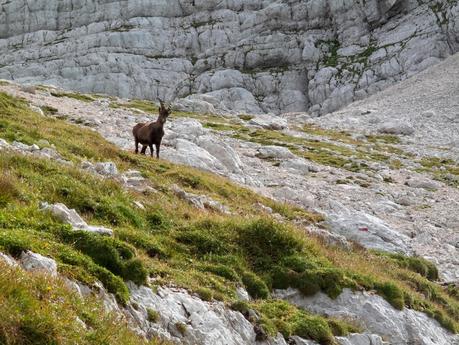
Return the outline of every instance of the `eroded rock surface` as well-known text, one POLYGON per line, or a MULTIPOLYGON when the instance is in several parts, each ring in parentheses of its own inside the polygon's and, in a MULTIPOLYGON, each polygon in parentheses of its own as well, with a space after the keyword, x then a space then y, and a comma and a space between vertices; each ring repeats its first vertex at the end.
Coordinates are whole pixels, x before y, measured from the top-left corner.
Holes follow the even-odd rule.
MULTIPOLYGON (((276 296, 286 300, 300 307, 315 313, 350 319, 362 324, 366 330, 381 336, 393 345, 417 344, 422 345, 459 345, 459 336, 451 334, 423 313, 406 308, 400 311, 395 309, 386 301, 382 297, 365 292, 356 292, 346 289, 336 299, 332 299, 321 292, 311 297, 305 297, 299 291, 292 289, 278 290, 276 296)), ((339 342, 344 345, 350 343, 343 341, 339 342)), ((375 344, 367 341, 362 344, 375 344)))
POLYGON ((19 260, 21 267, 27 271, 40 272, 45 272, 53 276, 57 276, 58 272, 57 271, 57 266, 56 262, 52 259, 30 251, 26 251, 21 253, 19 260))
POLYGON ((404 0, 287 1, 275 0, 194 1, 188 0, 154 1, 35 0, 32 5, 29 0, 14 0, 3 3, 0 12, 0 77, 26 83, 46 83, 74 90, 143 99, 182 97, 180 104, 183 109, 204 112, 214 112, 215 108, 225 112, 254 113, 304 111, 320 114, 331 112, 354 100, 361 99, 439 62, 459 49, 459 6, 456 0, 432 0, 426 1, 404 0))

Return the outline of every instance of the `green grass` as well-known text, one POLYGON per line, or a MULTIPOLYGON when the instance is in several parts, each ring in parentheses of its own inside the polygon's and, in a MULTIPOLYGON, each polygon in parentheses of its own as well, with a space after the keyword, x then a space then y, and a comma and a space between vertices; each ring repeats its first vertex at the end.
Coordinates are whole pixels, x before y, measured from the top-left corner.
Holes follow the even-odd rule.
POLYGON ((159 321, 160 319, 160 314, 156 311, 150 308, 148 308, 147 311, 147 317, 149 322, 155 323, 159 321))
MULTIPOLYGON (((155 285, 170 284, 186 288, 207 300, 221 300, 231 304, 237 300, 236 288, 242 284, 258 300, 254 302, 264 316, 262 325, 269 333, 277 328, 286 334, 290 332, 315 339, 325 344, 338 332, 350 329, 348 324, 304 313, 285 303, 270 300, 272 288, 296 287, 307 296, 321 291, 335 299, 344 288, 376 291, 398 309, 407 307, 422 311, 435 318, 446 328, 457 332, 459 317, 459 301, 454 289, 444 289, 432 281, 432 267, 423 262, 417 263, 404 257, 393 258, 358 249, 350 252, 322 244, 320 240, 305 235, 303 231, 295 226, 295 222, 316 222, 322 220, 321 216, 290 205, 264 198, 221 177, 194 169, 121 151, 93 131, 32 112, 24 102, 0 93, 0 115, 1 137, 9 141, 18 140, 30 144, 42 139, 49 141, 63 157, 78 165, 83 160, 114 162, 121 171, 132 169, 140 170, 158 192, 154 195, 126 191, 115 180, 103 180, 72 166, 65 166, 51 160, 32 158, 11 152, 1 152, 0 162, 0 250, 15 256, 28 249, 56 259, 60 274, 92 285, 98 280, 124 304, 130 297, 124 281, 146 282, 148 276, 155 276, 155 285), (40 201, 61 202, 74 209, 89 223, 114 229, 114 238, 72 231, 38 207, 40 201), (224 215, 196 209, 176 196, 169 188, 173 183, 192 193, 204 194, 225 203, 234 215, 224 215), (283 225, 255 208, 255 203, 262 203, 285 217, 283 225), (145 211, 135 207, 134 200, 145 204, 145 211)), ((346 156, 348 147, 284 136, 281 132, 253 132, 255 140, 271 143, 285 138, 292 151, 302 144, 316 149, 315 154, 336 150, 346 156)))
POLYGON ((94 101, 96 99, 91 96, 83 94, 78 93, 60 92, 51 92, 51 95, 55 97, 63 97, 72 98, 81 101, 89 103, 90 103, 94 101))
POLYGON ((417 162, 422 166, 416 170, 419 172, 427 172, 433 175, 435 179, 443 182, 451 186, 459 187, 459 163, 451 159, 434 157, 425 157, 417 162))
POLYGON ((380 252, 377 252, 378 255, 384 256, 396 263, 399 267, 406 268, 412 271, 417 273, 431 281, 435 281, 439 279, 439 274, 437 269, 435 265, 429 261, 420 257, 408 257, 400 254, 380 252))
POLYGON ((34 275, 18 269, 10 268, 0 261, 0 312, 2 316, 0 320, 0 343, 13 345, 32 344, 120 344, 134 345, 141 344, 161 344, 157 339, 147 342, 128 328, 126 323, 115 316, 106 312, 100 301, 97 301, 93 298, 80 299, 75 293, 70 292, 63 281, 44 275, 34 275))
MULTIPOLYGON (((233 135, 235 138, 258 143, 264 145, 273 145, 284 146, 288 148, 294 153, 299 156, 320 164, 340 168, 344 168, 352 171, 355 170, 351 156, 358 154, 359 152, 344 145, 333 143, 329 141, 296 137, 291 136, 278 131, 264 130, 259 129, 251 132, 240 132, 233 135), (351 164, 350 168, 346 164, 351 164)), ((376 157, 361 152, 359 158, 367 158, 374 161, 376 157)), ((380 156, 376 158, 380 161, 380 156)))
POLYGON ((395 135, 385 134, 381 134, 379 135, 367 135, 366 137, 369 142, 374 143, 394 144, 400 144, 401 142, 399 137, 395 135))
POLYGON ((273 336, 279 332, 287 339, 292 335, 296 335, 308 339, 312 339, 324 345, 331 344, 335 344, 334 336, 344 336, 350 333, 360 332, 359 328, 343 320, 335 319, 327 319, 310 314, 293 306, 286 301, 276 300, 271 300, 267 301, 261 301, 250 304, 261 316, 260 324, 264 327, 268 334, 273 336))
POLYGON ((154 102, 146 100, 133 99, 123 103, 115 101, 110 102, 110 107, 113 108, 124 108, 136 110, 140 110, 142 112, 158 114, 158 107, 154 102))

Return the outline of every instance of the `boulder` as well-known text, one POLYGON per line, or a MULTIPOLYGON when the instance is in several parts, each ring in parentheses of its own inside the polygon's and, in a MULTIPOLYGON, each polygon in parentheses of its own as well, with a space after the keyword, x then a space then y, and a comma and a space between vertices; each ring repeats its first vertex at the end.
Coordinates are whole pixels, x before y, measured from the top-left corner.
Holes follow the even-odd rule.
POLYGON ((112 162, 99 162, 94 165, 94 167, 95 171, 100 174, 102 175, 109 176, 115 176, 119 173, 118 172, 116 165, 112 162))
POLYGON ((430 179, 417 177, 412 177, 414 178, 407 179, 405 183, 407 185, 410 187, 415 188, 420 188, 430 190, 434 190, 434 191, 440 188, 441 186, 442 185, 438 182, 434 181, 430 179))
POLYGON ((378 128, 378 132, 383 134, 400 135, 411 135, 415 132, 414 128, 410 124, 398 122, 390 122, 382 125, 378 128))
POLYGON ((10 146, 6 140, 0 138, 0 150, 3 149, 8 149, 10 146))
POLYGON ((304 159, 300 158, 295 158, 293 159, 292 159, 281 162, 280 167, 287 170, 291 171, 295 173, 304 174, 306 174, 310 172, 318 172, 319 169, 309 163, 304 159))
POLYGON ((205 114, 216 114, 217 112, 214 106, 210 103, 197 97, 192 97, 193 95, 185 98, 181 99, 175 101, 173 107, 174 111, 184 111, 205 114))
POLYGON ((406 254, 411 253, 410 238, 391 228, 381 219, 373 215, 368 214, 362 211, 350 210, 341 205, 341 207, 332 211, 327 213, 326 222, 331 232, 333 232, 343 236, 348 240, 357 242, 367 248, 391 252, 398 252, 406 254))
POLYGON ((363 333, 365 334, 351 334, 345 337, 336 337, 337 342, 341 345, 392 345, 388 342, 384 341, 381 337, 381 336, 374 334, 369 334, 363 333))
POLYGON ((48 258, 36 253, 30 251, 26 251, 21 253, 19 260, 20 265, 27 271, 35 272, 39 271, 47 273, 53 276, 57 276, 57 265, 54 259, 48 258))
POLYGON ((113 236, 113 230, 104 227, 98 226, 91 226, 86 223, 78 214, 74 209, 70 209, 62 203, 53 204, 51 205, 47 203, 43 203, 39 206, 41 210, 49 212, 59 219, 61 221, 72 226, 73 230, 77 230, 86 231, 103 235, 113 236))
POLYGON ((5 254, 0 252, 0 261, 4 262, 5 263, 9 266, 10 266, 14 267, 18 265, 15 259, 9 255, 5 254))
POLYGON ((203 195, 199 195, 187 192, 183 190, 177 185, 173 185, 171 188, 174 193, 181 198, 187 201, 197 208, 202 210, 209 209, 225 214, 229 214, 231 213, 227 207, 219 202, 218 202, 207 196, 203 195))
POLYGON ((313 195, 306 191, 299 188, 294 188, 290 186, 284 186, 277 188, 273 191, 273 195, 277 200, 285 202, 292 203, 296 204, 306 209, 311 209, 315 207, 316 203, 313 195))
POLYGON ((248 125, 274 130, 281 130, 287 128, 287 121, 284 119, 280 117, 269 114, 264 114, 262 115, 257 115, 248 121, 248 125))
POLYGON ((257 155, 259 158, 268 159, 290 159, 295 157, 295 156, 288 148, 280 146, 262 146, 256 151, 258 151, 257 155))
POLYGON ((94 164, 88 161, 83 161, 81 164, 81 168, 85 170, 88 170, 89 172, 101 175, 105 177, 114 177, 118 174, 118 170, 116 166, 113 162, 100 162, 94 163, 94 164))

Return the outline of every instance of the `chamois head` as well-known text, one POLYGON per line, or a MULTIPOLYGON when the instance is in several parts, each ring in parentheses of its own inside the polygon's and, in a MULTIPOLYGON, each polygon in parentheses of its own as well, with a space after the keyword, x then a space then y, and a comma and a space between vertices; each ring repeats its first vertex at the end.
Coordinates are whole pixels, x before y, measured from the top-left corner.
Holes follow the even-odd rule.
POLYGON ((159 115, 158 121, 162 122, 160 123, 165 123, 167 118, 171 113, 172 104, 169 103, 167 106, 162 100, 160 100, 159 115))

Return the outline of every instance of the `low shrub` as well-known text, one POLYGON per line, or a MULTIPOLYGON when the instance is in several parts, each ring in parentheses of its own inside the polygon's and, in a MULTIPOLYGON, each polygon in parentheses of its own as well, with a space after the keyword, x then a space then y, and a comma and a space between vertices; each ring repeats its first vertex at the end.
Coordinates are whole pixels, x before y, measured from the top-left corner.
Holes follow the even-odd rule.
POLYGON ((240 280, 239 276, 234 269, 228 266, 221 264, 206 264, 208 265, 203 265, 202 270, 208 272, 210 272, 214 274, 222 277, 230 281, 238 282, 240 280))
POLYGON ((181 322, 177 322, 175 325, 176 328, 182 336, 185 335, 185 334, 187 330, 187 325, 181 322))
POLYGON ((201 299, 205 301, 211 301, 213 297, 213 293, 212 290, 209 289, 204 287, 201 287, 197 289, 196 292, 201 299))
POLYGON ((391 282, 384 283, 376 283, 375 288, 393 307, 400 310, 404 308, 405 303, 403 291, 397 286, 391 282))
POLYGON ((325 345, 334 344, 334 339, 332 331, 326 319, 322 317, 310 315, 306 311, 301 310, 285 301, 279 300, 264 301, 254 304, 254 308, 261 314, 261 324, 269 335, 274 335, 279 331, 286 339, 293 335, 297 335, 304 338, 314 340, 325 345))
POLYGON ((230 307, 232 310, 237 311, 245 315, 249 311, 250 307, 248 303, 246 301, 242 301, 238 300, 240 301, 236 301, 231 304, 230 307))
POLYGON ((141 285, 145 283, 147 279, 148 275, 148 271, 147 270, 139 259, 131 259, 124 264, 122 277, 126 280, 131 281, 138 285, 141 285))
POLYGON ((160 319, 160 315, 156 310, 149 308, 147 308, 147 318, 149 322, 154 323, 158 322, 160 319))
POLYGON ((238 230, 239 241, 249 261, 252 265, 255 271, 268 271, 283 258, 294 254, 302 250, 303 243, 292 230, 285 226, 270 220, 260 219, 243 224, 238 230))
POLYGON ((255 274, 250 272, 245 272, 242 276, 242 281, 247 291, 252 298, 259 299, 264 299, 269 297, 269 290, 265 282, 255 274))

